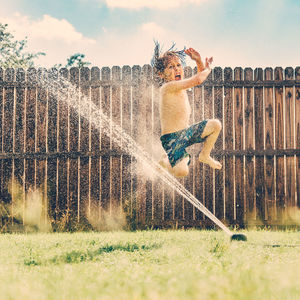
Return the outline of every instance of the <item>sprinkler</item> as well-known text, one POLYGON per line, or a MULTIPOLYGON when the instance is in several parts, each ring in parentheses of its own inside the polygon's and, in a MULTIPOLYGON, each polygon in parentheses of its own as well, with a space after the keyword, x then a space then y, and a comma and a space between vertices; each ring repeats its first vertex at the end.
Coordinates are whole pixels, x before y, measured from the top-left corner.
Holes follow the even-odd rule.
POLYGON ((232 234, 231 237, 231 241, 247 241, 247 236, 244 234, 232 234))

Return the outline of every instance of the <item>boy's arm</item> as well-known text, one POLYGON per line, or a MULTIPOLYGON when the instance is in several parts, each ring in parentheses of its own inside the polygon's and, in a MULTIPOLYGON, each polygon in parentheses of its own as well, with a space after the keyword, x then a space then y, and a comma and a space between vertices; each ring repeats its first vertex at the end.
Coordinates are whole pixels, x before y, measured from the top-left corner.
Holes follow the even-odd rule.
POLYGON ((162 88, 166 91, 172 92, 176 92, 180 90, 188 89, 201 84, 208 76, 211 71, 211 69, 209 68, 207 68, 202 71, 191 77, 186 79, 175 81, 171 81, 164 84, 162 88))
POLYGON ((205 68, 205 67, 202 61, 200 54, 196 50, 192 48, 189 48, 185 50, 185 52, 190 58, 196 62, 197 67, 197 71, 198 73, 203 71, 205 68))

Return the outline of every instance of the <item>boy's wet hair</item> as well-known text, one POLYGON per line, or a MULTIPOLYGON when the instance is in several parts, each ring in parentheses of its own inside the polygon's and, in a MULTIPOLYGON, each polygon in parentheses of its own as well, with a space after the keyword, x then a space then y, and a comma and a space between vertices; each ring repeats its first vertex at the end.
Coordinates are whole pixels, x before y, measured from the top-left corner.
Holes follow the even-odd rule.
POLYGON ((180 60, 183 66, 185 66, 185 55, 186 57, 185 49, 178 51, 175 47, 175 43, 165 52, 163 53, 160 45, 158 41, 154 41, 155 43, 154 53, 151 62, 152 67, 154 68, 154 72, 157 73, 162 73, 165 69, 166 68, 169 61, 172 57, 178 57, 180 60))

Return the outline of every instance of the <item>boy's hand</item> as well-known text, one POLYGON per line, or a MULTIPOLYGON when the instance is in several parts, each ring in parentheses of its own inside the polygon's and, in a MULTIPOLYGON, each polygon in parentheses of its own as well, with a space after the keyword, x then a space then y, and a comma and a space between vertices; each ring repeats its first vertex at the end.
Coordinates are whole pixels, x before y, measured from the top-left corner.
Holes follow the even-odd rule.
POLYGON ((195 50, 193 48, 189 48, 185 50, 185 53, 189 56, 190 56, 191 59, 197 62, 197 61, 199 62, 201 61, 201 57, 199 53, 195 50))
POLYGON ((211 67, 211 65, 213 61, 213 57, 209 57, 211 58, 206 58, 205 63, 205 68, 210 69, 211 67))

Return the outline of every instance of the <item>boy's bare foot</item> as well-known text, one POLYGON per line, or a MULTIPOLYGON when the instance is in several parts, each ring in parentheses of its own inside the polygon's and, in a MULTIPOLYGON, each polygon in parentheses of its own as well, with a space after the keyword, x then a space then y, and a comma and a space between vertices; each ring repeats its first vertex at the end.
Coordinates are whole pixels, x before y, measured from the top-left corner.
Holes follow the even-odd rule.
POLYGON ((200 153, 200 154, 198 158, 199 162, 201 162, 209 165, 211 168, 220 170, 222 167, 221 163, 215 160, 210 156, 204 156, 204 155, 200 153))

